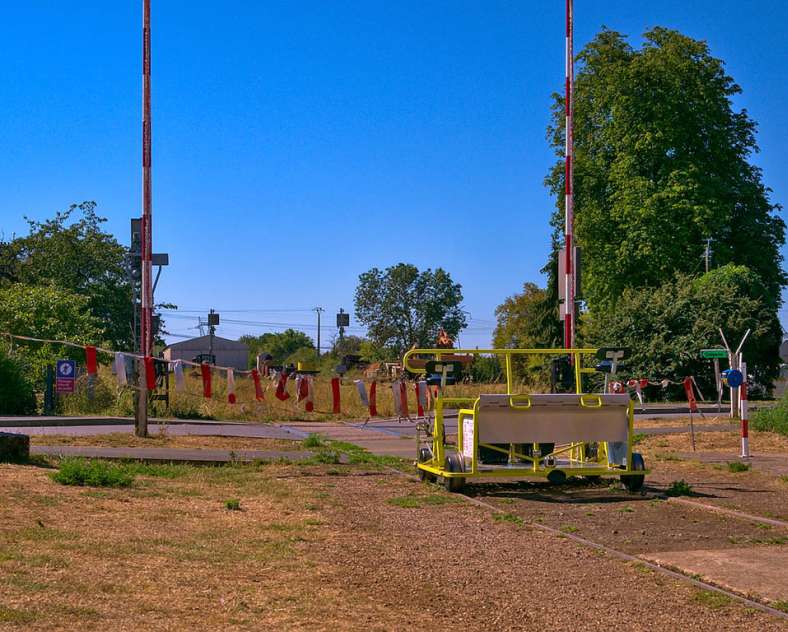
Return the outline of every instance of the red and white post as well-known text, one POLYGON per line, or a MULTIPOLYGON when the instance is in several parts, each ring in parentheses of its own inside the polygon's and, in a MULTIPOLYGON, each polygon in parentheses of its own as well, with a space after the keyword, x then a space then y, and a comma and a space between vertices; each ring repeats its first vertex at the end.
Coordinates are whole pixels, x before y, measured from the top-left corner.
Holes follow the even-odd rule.
MULTIPOLYGON (((152 356, 153 334, 152 320, 153 302, 152 260, 152 196, 151 173, 151 93, 150 89, 151 57, 150 0, 143 0, 143 40, 142 63, 143 102, 142 133, 142 178, 141 261, 142 275, 141 286, 140 343, 140 354, 146 358, 152 356)), ((140 385, 135 431, 138 436, 147 436, 147 385, 145 379, 140 379, 140 385)))
POLYGON ((575 329, 574 317, 575 307, 573 221, 574 212, 573 201, 573 97, 574 70, 573 49, 573 0, 566 0, 566 52, 565 93, 565 240, 564 254, 565 258, 565 294, 563 298, 565 310, 564 329, 564 337, 565 349, 574 347, 575 329))
POLYGON ((739 389, 739 399, 741 428, 741 458, 750 458, 749 440, 748 431, 748 381, 746 363, 741 362, 740 367, 743 377, 743 382, 739 389))

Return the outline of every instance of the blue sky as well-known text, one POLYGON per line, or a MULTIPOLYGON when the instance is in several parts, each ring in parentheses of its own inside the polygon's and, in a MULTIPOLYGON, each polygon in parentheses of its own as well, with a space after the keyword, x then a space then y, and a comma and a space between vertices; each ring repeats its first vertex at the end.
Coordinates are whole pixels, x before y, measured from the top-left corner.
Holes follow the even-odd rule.
MULTIPOLYGON (((554 159, 544 139, 551 95, 563 83, 563 1, 225 2, 153 0, 154 249, 171 255, 156 297, 190 311, 168 321, 170 331, 191 335, 197 312, 215 306, 228 319, 260 323, 302 323, 314 335, 314 305, 325 307, 323 341, 334 335, 333 314, 340 306, 352 312, 354 286, 361 271, 407 261, 422 267, 443 266, 462 284, 471 324, 460 340, 467 345, 488 345, 496 306, 528 280, 539 281, 548 246, 548 218, 553 204, 541 182, 554 159), (437 234, 446 238, 442 247, 433 246, 437 234)), ((123 243, 128 241, 128 218, 140 214, 140 2, 33 0, 5 5, 0 37, 4 74, 0 131, 0 230, 6 238, 24 230, 23 214, 42 219, 73 202, 94 199, 123 243)), ((644 30, 660 24, 707 41, 745 91, 737 101, 759 122, 761 153, 755 157, 777 202, 786 202, 788 166, 784 114, 788 90, 783 74, 788 51, 783 32, 788 10, 782 2, 713 0, 647 2, 575 0, 577 50, 604 25, 630 35, 634 44, 644 30)), ((279 330, 281 326, 232 323, 219 328, 225 337, 279 330)))

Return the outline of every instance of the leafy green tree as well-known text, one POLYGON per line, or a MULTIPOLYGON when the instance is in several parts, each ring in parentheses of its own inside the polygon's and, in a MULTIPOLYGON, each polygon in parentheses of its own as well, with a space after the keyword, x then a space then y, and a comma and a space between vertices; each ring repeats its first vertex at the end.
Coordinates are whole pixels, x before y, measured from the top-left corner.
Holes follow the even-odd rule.
POLYGON ((90 312, 101 325, 108 343, 118 349, 131 349, 133 340, 133 310, 131 300, 131 289, 126 266, 126 249, 110 234, 101 229, 106 220, 96 214, 94 202, 83 202, 56 214, 54 218, 40 222, 28 219, 29 234, 0 244, 0 287, 16 283, 34 286, 52 286, 86 298, 90 312))
POLYGON ((449 274, 441 268, 420 272, 416 266, 401 263, 382 271, 376 267, 360 275, 355 295, 355 313, 358 320, 367 327, 370 339, 379 347, 386 347, 398 354, 415 344, 420 347, 433 347, 441 327, 453 338, 466 326, 466 318, 460 307, 463 299, 460 284, 453 282, 449 274))
MULTIPOLYGON (((30 286, 17 283, 0 289, 0 332, 10 333, 49 340, 61 340, 93 345, 106 344, 106 337, 100 321, 91 313, 89 298, 50 286, 30 286)), ((42 382, 44 366, 64 357, 84 361, 82 350, 51 344, 19 342, 18 353, 25 359, 32 374, 29 379, 40 386, 42 382)))
MULTIPOLYGON (((745 110, 735 110, 731 98, 742 90, 725 71, 723 62, 710 54, 707 44, 662 27, 645 34, 643 47, 634 50, 621 34, 605 29, 580 52, 575 95, 575 171, 576 241, 583 249, 583 289, 590 310, 618 308, 617 300, 625 288, 658 287, 678 272, 689 274, 701 271, 705 240, 712 237, 715 267, 731 263, 746 265, 761 279, 763 305, 776 311, 785 279, 780 251, 786 227, 762 180, 761 170, 749 161, 758 148, 755 137, 756 125, 745 110)), ((564 145, 564 99, 555 94, 552 121, 547 137, 561 157, 564 145)), ((557 231, 563 221, 564 167, 560 160, 545 180, 558 201, 553 223, 557 231)))
POLYGON ((772 309, 763 300, 763 283, 757 274, 745 267, 730 264, 700 276, 678 273, 674 278, 657 288, 625 289, 614 310, 600 310, 584 317, 583 342, 595 346, 623 346, 631 348, 633 354, 622 368, 625 376, 678 380, 689 375, 695 376, 707 396, 713 395, 714 389, 710 362, 699 357, 699 349, 721 345, 719 328, 723 329, 730 344, 737 344, 747 329, 753 330, 742 350, 751 380, 763 391, 767 391, 779 371, 779 359, 775 351, 781 342, 781 326, 772 309))
POLYGON ((309 350, 308 358, 315 359, 315 346, 311 338, 304 333, 293 329, 288 329, 282 332, 273 333, 269 332, 258 336, 245 335, 240 337, 240 341, 246 343, 250 349, 250 361, 253 366, 258 353, 267 353, 271 355, 275 364, 282 364, 291 360, 295 353, 303 349, 309 350))
POLYGON ((34 414, 36 410, 36 399, 31 379, 29 377, 29 371, 22 359, 9 353, 6 347, 0 345, 0 414, 11 415, 25 415, 34 414))
POLYGON ((561 333, 556 316, 557 307, 547 290, 540 288, 534 283, 526 282, 523 287, 523 292, 509 297, 495 309, 497 325, 493 333, 493 343, 496 348, 542 348, 560 346, 561 333))

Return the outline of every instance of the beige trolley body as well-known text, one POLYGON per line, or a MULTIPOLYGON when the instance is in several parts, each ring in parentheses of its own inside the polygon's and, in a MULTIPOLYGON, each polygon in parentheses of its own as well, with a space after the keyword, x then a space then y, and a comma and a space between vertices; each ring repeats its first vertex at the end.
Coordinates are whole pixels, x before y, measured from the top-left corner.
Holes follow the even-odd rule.
POLYGON ((642 455, 633 452, 633 405, 628 394, 582 393, 582 377, 597 370, 583 367, 583 359, 596 353, 597 349, 526 349, 450 350, 450 354, 491 354, 503 357, 507 381, 507 394, 481 394, 478 398, 445 397, 447 371, 454 369, 451 362, 440 362, 447 349, 413 349, 404 356, 405 368, 414 372, 425 372, 424 362, 408 362, 414 356, 432 356, 434 360, 425 364, 442 374, 435 405, 434 424, 421 424, 417 429, 418 469, 421 479, 441 480, 450 491, 460 491, 468 478, 482 477, 544 478, 558 484, 570 476, 599 477, 616 475, 631 492, 642 488, 646 471, 642 455), (576 393, 513 393, 512 357, 518 355, 572 356, 576 393), (455 444, 445 442, 444 413, 445 409, 458 409, 457 439, 455 444))

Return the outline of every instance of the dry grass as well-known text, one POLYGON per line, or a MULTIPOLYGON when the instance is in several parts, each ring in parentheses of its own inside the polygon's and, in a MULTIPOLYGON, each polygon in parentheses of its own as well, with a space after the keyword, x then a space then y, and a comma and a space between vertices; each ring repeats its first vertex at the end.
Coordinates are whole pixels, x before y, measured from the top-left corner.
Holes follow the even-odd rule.
MULTIPOLYGON (((644 438, 638 443, 638 451, 648 454, 656 455, 692 451, 689 426, 686 426, 686 433, 679 434, 651 435, 644 438)), ((718 451, 728 454, 736 454, 740 448, 740 435, 738 431, 724 431, 720 432, 696 432, 696 451, 718 451)), ((752 451, 759 453, 788 454, 788 437, 774 433, 750 431, 750 443, 752 451)))
POLYGON ((31 445, 50 446, 82 446, 105 447, 157 447, 195 449, 225 449, 232 450, 236 449, 275 450, 302 450, 301 442, 295 441, 261 438, 206 436, 192 436, 154 435, 147 438, 140 438, 130 433, 111 433, 102 435, 82 436, 54 435, 31 435, 31 445))

